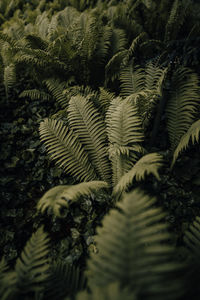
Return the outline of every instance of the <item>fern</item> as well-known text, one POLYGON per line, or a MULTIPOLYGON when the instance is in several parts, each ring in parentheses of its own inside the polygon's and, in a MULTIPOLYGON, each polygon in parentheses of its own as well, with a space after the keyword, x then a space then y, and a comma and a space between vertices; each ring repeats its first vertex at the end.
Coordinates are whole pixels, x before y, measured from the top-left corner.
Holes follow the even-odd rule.
POLYGON ((50 270, 50 275, 48 281, 48 283, 45 289, 43 300, 60 300, 67 296, 74 296, 78 291, 83 290, 86 286, 86 279, 80 271, 79 268, 75 268, 74 266, 71 266, 60 261, 56 261, 51 265, 50 270))
POLYGON ((66 108, 68 104, 68 100, 65 94, 64 95, 64 91, 68 86, 66 82, 60 82, 59 80, 55 80, 55 78, 50 78, 45 80, 44 81, 44 82, 47 87, 49 91, 53 96, 55 99, 61 106, 64 110, 66 108))
POLYGON ((174 150, 177 146, 181 138, 186 132, 192 124, 194 122, 196 110, 199 103, 199 95, 198 78, 196 74, 190 71, 190 69, 184 68, 179 68, 175 73, 172 78, 172 83, 170 91, 170 95, 167 102, 166 111, 167 127, 171 146, 171 150, 174 150))
POLYGON ((124 174, 116 185, 113 190, 113 194, 116 195, 120 195, 128 189, 131 185, 134 179, 137 181, 140 181, 145 179, 146 175, 152 174, 153 175, 159 180, 160 180, 160 176, 159 175, 158 170, 163 164, 163 159, 161 155, 157 153, 149 153, 151 154, 147 154, 137 161, 137 162, 132 168, 130 171, 124 174))
POLYGON ((50 155, 51 159, 56 160, 56 163, 66 171, 73 176, 77 177, 77 180, 88 181, 97 179, 97 176, 93 167, 88 158, 87 154, 78 140, 78 138, 64 125, 62 121, 58 121, 49 119, 45 119, 40 125, 40 135, 41 139, 45 144, 50 155))
POLYGON ((27 97, 31 99, 32 100, 40 100, 38 99, 45 100, 50 100, 51 96, 47 93, 42 91, 40 91, 36 89, 31 89, 33 90, 24 90, 21 94, 20 92, 19 98, 25 98, 27 97))
POLYGON ((27 243, 19 259, 17 259, 15 270, 17 277, 17 284, 18 288, 23 287, 23 293, 26 289, 35 291, 41 289, 40 285, 43 285, 48 279, 48 272, 47 272, 49 268, 48 259, 47 255, 49 251, 49 239, 46 233, 44 233, 43 228, 39 228, 37 232, 33 234, 31 238, 27 243))
POLYGON ((5 66, 4 70, 3 81, 5 88, 6 96, 8 99, 9 92, 12 87, 13 87, 16 82, 16 75, 15 66, 14 64, 10 64, 10 65, 5 66))
POLYGON ((120 66, 127 53, 127 50, 123 50, 119 52, 118 52, 112 56, 112 57, 108 62, 105 67, 105 83, 107 86, 109 81, 114 82, 115 80, 120 78, 120 66))
POLYGON ((112 101, 107 113, 107 130, 109 142, 109 157, 112 163, 113 177, 112 181, 114 185, 118 182, 121 177, 132 167, 133 163, 136 159, 136 156, 134 157, 130 154, 135 150, 139 143, 143 141, 144 137, 141 120, 137 112, 137 108, 133 105, 129 99, 120 100, 120 98, 116 98, 112 101))
POLYGON ((103 188, 108 188, 108 186, 106 182, 98 181, 92 181, 88 182, 84 182, 73 186, 69 185, 63 185, 57 186, 47 191, 39 201, 37 207, 37 209, 43 213, 49 209, 53 211, 54 215, 61 218, 61 217, 65 217, 68 213, 69 209, 69 204, 72 202, 76 201, 81 197, 85 195, 89 196, 93 191, 96 191, 103 188))
POLYGON ((88 269, 87 273, 89 280, 89 286, 98 286, 102 288, 106 285, 118 281, 122 287, 126 287, 135 292, 137 299, 175 299, 179 293, 179 283, 177 279, 174 283, 172 280, 178 267, 173 258, 174 249, 165 244, 169 236, 166 230, 166 225, 161 222, 164 215, 160 209, 154 207, 156 199, 144 194, 141 190, 137 189, 133 192, 125 196, 122 201, 117 204, 118 210, 111 210, 109 215, 106 216, 103 221, 103 227, 97 229, 96 243, 99 251, 97 254, 92 253, 91 258, 88 262, 88 269))
POLYGON ((200 217, 198 216, 197 216, 194 221, 193 223, 186 232, 184 236, 184 240, 186 247, 187 245, 187 250, 188 258, 186 262, 185 276, 184 280, 186 293, 185 294, 186 298, 193 299, 195 300, 200 291, 199 285, 200 271, 200 263, 199 265, 200 257, 199 253, 200 245, 200 217))
POLYGON ((141 33, 132 41, 131 45, 128 50, 127 53, 122 62, 122 64, 124 67, 128 65, 130 61, 134 59, 135 55, 138 50, 139 46, 144 39, 145 39, 146 35, 147 34, 143 32, 141 33))
POLYGON ((180 153, 188 147, 190 140, 192 141, 192 144, 195 144, 195 142, 199 143, 200 127, 200 120, 194 122, 190 127, 186 133, 182 136, 179 143, 174 152, 173 156, 172 165, 171 163, 171 168, 173 167, 180 153))
POLYGON ((171 40, 175 40, 182 24, 183 24, 187 10, 188 5, 190 2, 191 1, 186 1, 174 0, 167 23, 165 29, 165 35, 164 40, 165 42, 169 42, 171 40))
POLYGON ((100 92, 99 96, 98 101, 103 112, 105 115, 105 113, 108 109, 112 101, 115 97, 115 95, 114 94, 109 92, 103 88, 101 87, 99 88, 100 92))
POLYGON ((3 289, 1 289, 1 300, 16 299, 22 299, 31 293, 36 294, 43 291, 44 287, 48 280, 49 276, 49 265, 47 256, 49 251, 49 239, 46 233, 45 234, 42 227, 33 234, 31 238, 27 243, 22 253, 20 258, 18 258, 16 262, 15 271, 8 272, 5 276, 3 282, 3 289))
POLYGON ((121 95, 124 97, 126 97, 130 95, 135 93, 140 92, 144 89, 144 85, 145 75, 144 70, 141 68, 139 68, 133 67, 132 63, 129 63, 129 65, 121 70, 120 76, 121 86, 121 95))
POLYGON ((118 300, 122 300, 120 299, 127 300, 135 300, 137 299, 134 293, 135 292, 131 292, 127 289, 122 289, 117 281, 116 283, 112 283, 103 287, 93 287, 92 286, 91 291, 90 295, 89 293, 85 291, 78 294, 76 298, 76 300, 114 300, 112 299, 118 300))
POLYGON ((109 182, 110 180, 110 173, 109 162, 107 158, 106 143, 106 135, 105 126, 103 121, 100 115, 92 103, 85 98, 80 96, 76 96, 71 98, 69 103, 68 112, 69 112, 68 116, 69 124, 71 128, 75 133, 84 147, 88 154, 91 162, 97 171, 97 173, 102 180, 109 182))

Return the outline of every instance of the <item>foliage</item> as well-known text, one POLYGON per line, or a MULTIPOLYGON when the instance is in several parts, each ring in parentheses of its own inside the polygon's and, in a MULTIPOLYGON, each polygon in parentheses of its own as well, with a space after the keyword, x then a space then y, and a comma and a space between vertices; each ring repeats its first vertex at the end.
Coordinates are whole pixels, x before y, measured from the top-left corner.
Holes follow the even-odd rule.
MULTIPOLYGON (((195 299, 198 289, 199 268, 198 261, 199 219, 197 219, 185 237, 187 247, 194 250, 184 262, 181 277, 173 259, 168 262, 168 245, 175 245, 179 261, 179 246, 183 246, 183 231, 199 213, 200 170, 199 149, 199 31, 200 6, 196 0, 172 0, 168 1, 142 0, 108 1, 84 0, 16 1, 2 0, 0 4, 0 60, 1 136, 2 140, 1 165, 1 218, 0 243, 1 253, 8 261, 7 265, 3 259, 0 265, 0 290, 3 299, 75 299, 101 299, 122 298, 129 299, 186 298, 195 299), (49 258, 60 258, 64 263, 78 264, 84 269, 86 258, 90 252, 94 252, 88 265, 95 269, 97 260, 101 261, 100 267, 89 279, 89 287, 75 297, 76 291, 85 287, 85 279, 77 269, 61 263, 49 264, 48 256, 43 256, 45 273, 38 271, 40 265, 32 261, 32 247, 37 257, 39 249, 32 244, 39 232, 31 238, 23 252, 24 243, 33 230, 38 229, 42 223, 52 238, 52 248, 48 247, 49 258), (162 231, 153 232, 151 228, 160 228, 156 218, 161 218, 154 202, 150 210, 151 194, 159 194, 159 203, 168 212, 163 218, 164 223, 172 224, 169 230, 176 234, 173 238, 162 231), (49 162, 39 141, 37 129, 40 122, 40 135, 50 155, 62 169, 57 169, 49 162), (99 246, 94 243, 93 236, 102 219, 112 206, 116 207, 105 219, 97 239, 99 246), (127 210, 123 205, 131 196, 125 193, 140 186, 146 193, 136 189, 133 194, 138 203, 131 199, 127 210), (150 247, 151 233, 154 233, 153 252, 163 248, 163 256, 145 252, 150 247), (24 254, 18 260, 14 271, 8 271, 10 265, 20 252, 24 254), (92 279, 101 281, 109 277, 102 288, 91 283, 92 279), (125 272, 126 259, 131 257, 128 266, 141 267, 125 272), (137 245, 139 250, 136 256, 127 255, 137 245), (174 266, 177 272, 175 277, 166 269, 174 266), (140 215, 140 197, 146 199, 140 215), (131 227, 134 240, 126 238, 131 227), (105 255, 111 248, 111 256, 105 261, 105 255), (181 287, 174 277, 184 280, 181 287), (141 243, 144 234, 149 240, 141 243), (160 267, 162 262, 166 263, 166 268, 160 267), (165 291, 164 282, 170 287, 165 291), (70 289, 63 281, 69 282, 70 289), (123 234, 118 230, 123 226, 123 234), (38 212, 34 211, 37 202, 38 212), (134 283, 129 279, 135 276, 134 283), (118 274, 119 278, 110 280, 118 274), (141 229, 140 224, 147 225, 141 229), (117 223, 115 217, 121 219, 117 223), (98 259, 92 264, 92 259, 98 259)), ((43 240, 38 239, 38 244, 42 247, 43 240)))

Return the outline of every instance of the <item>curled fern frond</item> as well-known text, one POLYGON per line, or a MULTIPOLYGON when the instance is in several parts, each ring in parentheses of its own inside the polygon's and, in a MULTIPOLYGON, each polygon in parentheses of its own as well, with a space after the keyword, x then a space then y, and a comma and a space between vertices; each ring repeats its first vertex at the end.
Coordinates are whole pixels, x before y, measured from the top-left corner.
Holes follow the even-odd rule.
POLYGON ((120 195, 130 187, 134 179, 137 181, 140 181, 145 179, 146 175, 152 174, 153 175, 158 179, 156 180, 160 180, 160 175, 159 177, 158 169, 163 166, 163 159, 161 155, 157 153, 151 153, 145 155, 140 159, 137 162, 130 171, 124 174, 119 181, 115 187, 114 186, 113 193, 115 195, 120 195))
POLYGON ((91 162, 97 172, 100 179, 109 182, 110 180, 110 173, 109 162, 107 156, 107 151, 106 131, 105 126, 100 114, 94 106, 91 101, 89 101, 84 97, 77 95, 76 97, 72 97, 69 102, 68 111, 68 118, 70 127, 77 136, 87 152, 91 162))
POLYGON ((88 181, 97 179, 96 173, 92 165, 89 160, 88 156, 86 152, 79 141, 76 135, 65 126, 62 121, 58 121, 49 119, 45 119, 40 125, 40 136, 42 140, 46 146, 49 154, 52 160, 55 160, 57 164, 61 167, 67 172, 81 181, 88 181))
POLYGON ((188 147, 190 140, 192 141, 192 144, 195 144, 196 141, 198 144, 200 137, 200 120, 199 120, 195 122, 190 126, 190 127, 186 133, 182 136, 179 143, 174 152, 173 156, 172 165, 171 163, 171 168, 173 167, 180 153, 188 147))
POLYGON ((101 227, 97 229, 96 241, 97 245, 98 253, 92 253, 91 258, 88 262, 88 270, 89 286, 98 286, 102 288, 106 285, 118 281, 123 289, 124 286, 136 293, 138 299, 177 299, 180 287, 180 283, 172 281, 173 276, 175 279, 175 273, 179 267, 173 258, 174 250, 171 246, 166 245, 169 235, 166 229, 166 224, 161 222, 165 214, 159 208, 155 207, 155 198, 149 196, 139 189, 125 196, 117 205, 119 210, 113 209, 104 219, 101 227))
POLYGON ((87 196, 91 195, 92 192, 104 188, 108 188, 108 184, 106 182, 100 181, 92 181, 88 182, 84 182, 76 185, 63 185, 57 186, 51 189, 45 193, 38 203, 37 208, 41 213, 45 213, 48 209, 52 210, 54 215, 61 218, 61 217, 65 217, 68 213, 69 205, 70 203, 78 200, 82 196, 87 196))

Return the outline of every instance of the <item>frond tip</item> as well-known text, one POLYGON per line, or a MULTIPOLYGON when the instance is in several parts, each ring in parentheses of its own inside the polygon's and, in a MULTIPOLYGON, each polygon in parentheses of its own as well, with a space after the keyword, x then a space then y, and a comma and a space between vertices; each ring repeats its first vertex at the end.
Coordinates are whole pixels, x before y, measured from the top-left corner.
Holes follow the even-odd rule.
POLYGON ((190 126, 190 127, 186 133, 184 134, 180 140, 180 141, 174 152, 173 156, 173 160, 171 166, 172 169, 180 153, 188 147, 190 140, 192 141, 192 144, 195 144, 196 141, 198 144, 200 137, 200 120, 199 120, 195 122, 190 126))
POLYGON ((130 171, 123 175, 119 182, 118 183, 114 188, 113 193, 114 195, 118 195, 122 193, 128 189, 128 187, 132 184, 133 180, 139 181, 144 180, 145 176, 151 174, 155 176, 158 180, 160 180, 160 176, 159 175, 158 170, 163 164, 163 157, 158 153, 152 153, 145 155, 138 161, 137 162, 130 171))
POLYGON ((69 204, 72 201, 76 201, 82 196, 90 195, 93 191, 96 191, 103 188, 108 188, 108 184, 106 182, 100 181, 91 181, 89 182, 85 182, 75 185, 60 185, 53 188, 46 192, 43 196, 39 201, 37 207, 37 209, 41 211, 43 214, 46 210, 50 209, 53 211, 54 215, 61 218, 66 216, 68 212, 69 204))

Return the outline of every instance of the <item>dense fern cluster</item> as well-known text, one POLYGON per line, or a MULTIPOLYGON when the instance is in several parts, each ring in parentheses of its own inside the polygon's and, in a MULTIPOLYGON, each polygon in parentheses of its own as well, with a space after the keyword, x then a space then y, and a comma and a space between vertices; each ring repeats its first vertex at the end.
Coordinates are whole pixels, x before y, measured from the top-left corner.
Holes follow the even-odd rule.
MULTIPOLYGON (((24 98, 32 100, 55 100, 58 109, 55 113, 41 122, 39 128, 40 137, 50 157, 76 184, 55 186, 48 190, 38 202, 37 207, 39 213, 52 215, 57 218, 67 218, 74 202, 84 201, 84 196, 93 197, 101 190, 108 194, 107 210, 112 207, 103 219, 101 227, 97 228, 92 251, 85 271, 59 262, 52 262, 49 253, 51 240, 43 228, 39 228, 31 237, 17 261, 14 270, 10 270, 3 258, 0 265, 0 294, 2 300, 23 299, 122 299, 184 299, 188 297, 194 300, 198 292, 199 262, 200 220, 198 216, 185 235, 184 258, 177 258, 175 245, 170 245, 171 236, 168 229, 166 215, 158 205, 146 186, 151 182, 154 195, 158 183, 165 176, 177 176, 177 168, 185 152, 198 145, 200 133, 200 106, 199 67, 197 61, 200 49, 196 46, 200 28, 197 15, 200 15, 200 7, 191 0, 157 1, 153 0, 99 1, 92 0, 78 1, 74 0, 32 1, 26 3, 3 0, 0 6, 0 20, 2 27, 0 34, 0 76, 8 104, 14 86, 24 78, 24 86, 20 90, 19 99, 24 98), (196 278, 194 284, 187 283, 196 278)), ((200 173, 198 168, 194 175, 198 177, 200 173)))

